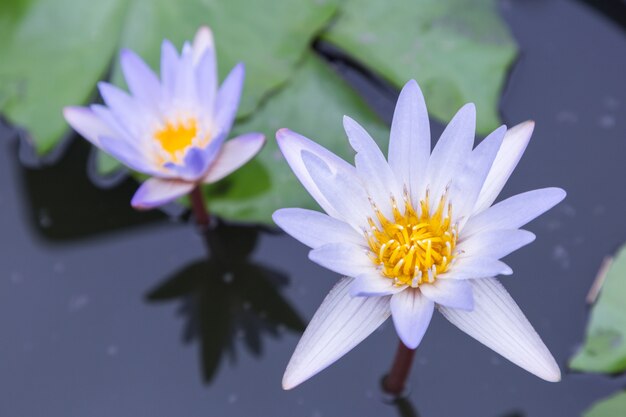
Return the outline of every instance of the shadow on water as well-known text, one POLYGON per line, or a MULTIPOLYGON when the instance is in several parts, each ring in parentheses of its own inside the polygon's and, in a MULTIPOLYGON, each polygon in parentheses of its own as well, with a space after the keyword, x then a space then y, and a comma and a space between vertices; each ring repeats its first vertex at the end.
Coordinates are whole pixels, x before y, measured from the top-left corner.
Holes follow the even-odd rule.
MULTIPOLYGON (((389 405, 395 408, 397 412, 397 417, 425 417, 418 413, 416 408, 412 402, 409 397, 400 397, 389 402, 389 405)), ((525 415, 519 411, 515 411, 499 416, 502 417, 524 417, 525 415)))
POLYGON ((236 341, 241 339, 249 352, 259 358, 263 353, 263 335, 279 338, 284 330, 302 333, 305 327, 304 321, 281 293, 281 289, 289 284, 289 278, 282 272, 255 262, 249 258, 263 229, 238 225, 231 225, 218 220, 216 226, 203 234, 209 255, 185 266, 148 293, 147 300, 151 303, 178 300, 181 304, 179 311, 186 322, 183 332, 183 342, 190 343, 196 341, 200 344, 201 364, 204 380, 208 385, 213 381, 220 363, 227 353, 232 361, 236 359, 236 341))

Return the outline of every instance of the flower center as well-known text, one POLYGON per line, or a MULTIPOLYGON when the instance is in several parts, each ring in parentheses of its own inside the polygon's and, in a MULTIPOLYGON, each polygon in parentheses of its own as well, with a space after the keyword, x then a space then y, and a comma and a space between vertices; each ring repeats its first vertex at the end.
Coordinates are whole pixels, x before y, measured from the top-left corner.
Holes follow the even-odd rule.
POLYGON ((386 277, 392 279, 397 286, 407 285, 415 287, 423 283, 430 283, 434 282, 438 274, 445 273, 452 260, 457 238, 457 226, 451 224, 452 205, 445 203, 446 195, 442 196, 434 213, 430 214, 428 191, 424 200, 420 201, 418 211, 414 208, 408 196, 405 197, 404 212, 399 211, 396 202, 392 197, 392 218, 388 219, 374 204, 374 209, 378 224, 372 218, 368 219, 371 229, 366 234, 371 251, 371 257, 374 263, 380 266, 382 274, 386 277))
POLYGON ((160 144, 162 148, 172 161, 179 162, 183 159, 185 149, 193 144, 194 140, 198 134, 198 124, 196 118, 190 118, 183 121, 178 120, 174 122, 168 121, 165 126, 154 133, 155 140, 160 144))

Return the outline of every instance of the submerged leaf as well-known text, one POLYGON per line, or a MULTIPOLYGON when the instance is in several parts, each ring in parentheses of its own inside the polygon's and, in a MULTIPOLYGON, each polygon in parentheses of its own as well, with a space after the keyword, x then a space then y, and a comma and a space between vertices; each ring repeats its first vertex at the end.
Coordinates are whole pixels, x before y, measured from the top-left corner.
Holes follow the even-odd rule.
POLYGON ((626 300, 626 246, 624 246, 615 257, 608 271, 599 297, 596 304, 593 308, 587 331, 585 343, 581 350, 572 360, 570 364, 571 368, 578 371, 609 373, 618 373, 626 370, 626 304, 624 300, 626 300))
POLYGON ((372 70, 399 88, 409 79, 415 78, 423 89, 429 112, 438 119, 446 121, 465 103, 474 102, 478 109, 477 129, 481 133, 488 133, 500 124, 497 110, 500 93, 508 69, 516 55, 516 47, 508 31, 498 15, 495 0, 481 0, 470 2, 462 0, 391 0, 387 1, 367 0, 346 0, 342 12, 329 31, 323 33, 323 38, 351 55, 367 68, 372 70))

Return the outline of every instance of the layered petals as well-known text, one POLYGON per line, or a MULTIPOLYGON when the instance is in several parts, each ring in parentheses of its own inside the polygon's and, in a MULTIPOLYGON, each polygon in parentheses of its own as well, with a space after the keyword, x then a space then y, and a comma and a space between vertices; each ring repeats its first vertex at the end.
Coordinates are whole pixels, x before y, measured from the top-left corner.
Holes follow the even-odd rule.
POLYGON ((419 288, 423 296, 440 305, 451 308, 466 310, 471 311, 474 306, 472 287, 469 280, 449 280, 441 279, 431 283, 422 284, 419 288))
POLYGON ((261 149, 265 142, 265 135, 258 133, 248 133, 229 140, 223 146, 218 157, 213 163, 204 179, 204 183, 212 183, 218 181, 238 169, 254 157, 261 149))
POLYGON ((370 272, 374 269, 371 259, 368 257, 367 250, 361 246, 343 242, 341 243, 332 243, 326 244, 313 250, 309 254, 309 259, 318 264, 337 273, 351 277, 370 272))
POLYGON ((411 349, 415 349, 420 343, 426 331, 431 320, 434 309, 434 304, 432 300, 422 295, 418 289, 409 288, 392 296, 390 304, 391 312, 395 328, 404 345, 411 349))
POLYGON ((453 324, 461 330, 525 370, 547 381, 556 382, 560 380, 560 370, 554 359, 543 342, 509 294, 499 282, 492 278, 471 281, 474 295, 474 309, 470 312, 447 307, 439 306, 439 311, 453 324))
POLYGON ((351 226, 344 222, 319 212, 311 210, 296 208, 287 208, 277 210, 272 217, 274 221, 280 228, 300 242, 314 249, 330 243, 350 243, 356 245, 361 245, 364 243, 362 235, 359 235, 351 226))
POLYGON ((414 195, 420 195, 425 185, 424 179, 430 154, 431 141, 429 120, 424 97, 416 81, 411 79, 403 88, 398 98, 391 125, 388 156, 389 164, 395 173, 397 180, 408 187, 410 192, 414 195))
POLYGON ((493 203, 508 180, 513 171, 517 165, 527 146, 534 129, 534 121, 528 121, 515 126, 507 131, 503 141, 481 190, 474 207, 474 213, 478 213, 486 209, 493 203))
POLYGON ((145 181, 136 192, 132 199, 131 203, 134 208, 143 210, 157 207, 170 202, 192 191, 195 186, 193 183, 175 180, 168 180, 156 178, 152 178, 145 181))
POLYGON ((298 344, 285 372, 282 383, 284 389, 292 389, 330 365, 347 353, 379 327, 390 316, 389 303, 389 297, 351 297, 349 289, 353 279, 343 278, 329 293, 313 317, 298 344))

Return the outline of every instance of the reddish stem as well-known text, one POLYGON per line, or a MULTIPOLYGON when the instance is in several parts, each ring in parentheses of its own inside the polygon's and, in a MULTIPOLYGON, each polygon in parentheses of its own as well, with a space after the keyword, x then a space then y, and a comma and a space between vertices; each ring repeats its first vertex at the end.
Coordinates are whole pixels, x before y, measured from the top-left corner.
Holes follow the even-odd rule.
POLYGON ((383 390, 389 394, 398 397, 402 395, 405 391, 407 378, 408 378, 415 353, 415 350, 407 348, 400 340, 390 372, 385 377, 383 380, 383 390))
POLYGON ((192 209, 196 222, 200 228, 204 231, 208 230, 210 223, 210 216, 206 207, 203 195, 200 186, 196 186, 190 193, 190 197, 192 206, 192 209))

